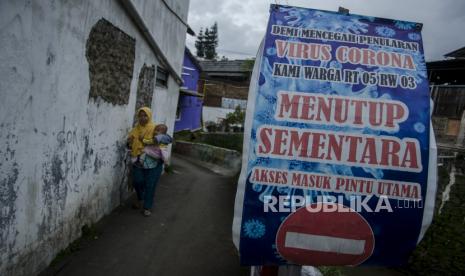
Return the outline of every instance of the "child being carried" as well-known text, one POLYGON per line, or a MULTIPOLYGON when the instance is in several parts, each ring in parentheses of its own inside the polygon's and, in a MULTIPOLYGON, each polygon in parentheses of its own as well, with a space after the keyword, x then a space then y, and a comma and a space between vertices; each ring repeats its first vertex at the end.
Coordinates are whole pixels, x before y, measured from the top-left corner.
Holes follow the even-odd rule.
POLYGON ((158 124, 155 128, 153 140, 154 144, 152 145, 147 145, 144 149, 144 153, 153 158, 163 160, 163 162, 168 163, 168 153, 167 146, 172 143, 172 137, 167 134, 168 127, 164 124, 158 124))

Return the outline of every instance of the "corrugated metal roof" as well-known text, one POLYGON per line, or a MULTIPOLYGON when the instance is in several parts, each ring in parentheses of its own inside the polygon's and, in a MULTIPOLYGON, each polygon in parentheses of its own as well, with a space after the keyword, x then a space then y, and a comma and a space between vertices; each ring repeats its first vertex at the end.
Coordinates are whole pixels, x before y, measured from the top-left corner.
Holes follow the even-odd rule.
POLYGON ((451 57, 463 59, 465 58, 465 47, 461 47, 463 48, 458 49, 444 55, 446 57, 451 57))
POLYGON ((249 60, 230 60, 226 61, 199 61, 203 71, 206 72, 251 72, 251 66, 247 66, 247 62, 248 63, 252 62, 249 60))
POLYGON ((447 59, 449 60, 444 60, 427 62, 426 65, 428 70, 465 70, 465 60, 461 59, 447 59))

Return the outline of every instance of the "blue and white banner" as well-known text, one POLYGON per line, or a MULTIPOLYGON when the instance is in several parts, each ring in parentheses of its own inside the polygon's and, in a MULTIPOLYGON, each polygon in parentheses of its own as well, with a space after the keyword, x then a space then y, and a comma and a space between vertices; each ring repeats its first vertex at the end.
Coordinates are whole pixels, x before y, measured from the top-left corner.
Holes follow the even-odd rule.
POLYGON ((436 184, 436 162, 435 143, 430 124, 430 104, 428 83, 421 36, 421 24, 409 22, 286 6, 271 5, 267 32, 257 57, 250 87, 245 126, 243 161, 236 198, 233 228, 233 237, 243 265, 295 264, 306 265, 399 265, 405 263, 431 222, 436 184))

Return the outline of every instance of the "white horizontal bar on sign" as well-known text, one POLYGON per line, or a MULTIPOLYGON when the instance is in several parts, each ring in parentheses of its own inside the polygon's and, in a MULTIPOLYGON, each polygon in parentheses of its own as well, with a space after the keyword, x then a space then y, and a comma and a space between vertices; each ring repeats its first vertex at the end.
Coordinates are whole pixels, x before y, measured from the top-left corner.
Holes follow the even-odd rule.
POLYGON ((285 247, 324 252, 331 252, 343 254, 360 255, 364 253, 365 241, 363 240, 357 240, 341 238, 326 236, 292 232, 287 232, 285 240, 285 247))

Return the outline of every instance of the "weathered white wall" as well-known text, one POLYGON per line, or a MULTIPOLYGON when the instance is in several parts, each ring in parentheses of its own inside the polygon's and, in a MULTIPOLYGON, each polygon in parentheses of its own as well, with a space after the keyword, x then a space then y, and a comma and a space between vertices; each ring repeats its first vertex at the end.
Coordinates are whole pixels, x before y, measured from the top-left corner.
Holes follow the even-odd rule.
MULTIPOLYGON (((165 34, 171 34, 186 33, 186 26, 177 21, 176 24, 172 24, 174 16, 171 12, 168 11, 164 3, 160 0, 131 0, 138 12, 141 16, 155 39, 158 45, 165 54, 175 70, 181 75, 183 59, 178 57, 180 51, 184 51, 185 46, 184 39, 180 41, 176 36, 168 36, 165 34)), ((189 6, 189 0, 164 0, 172 10, 182 18, 184 22, 187 22, 187 18, 189 6)))
MULTIPOLYGON (((176 108, 178 103, 179 93, 179 87, 171 77, 168 82, 167 88, 156 86, 152 101, 153 110, 153 116, 155 123, 160 124, 160 123, 168 125, 168 134, 173 136, 175 120, 176 120, 176 108)), ((171 151, 172 145, 168 146, 168 151, 171 156, 171 151)), ((169 161, 170 157, 169 155, 168 159, 169 161)))
POLYGON ((203 106, 202 114, 204 123, 208 121, 212 121, 216 123, 220 123, 221 119, 225 119, 227 114, 229 113, 233 113, 236 109, 223 108, 219 107, 215 107, 203 106))
MULTIPOLYGON (((125 135, 132 125, 139 71, 144 63, 158 65, 158 60, 118 1, 114 0, 96 1, 6 1, 0 1, 0 146, 0 275, 33 275, 48 265, 58 252, 79 236, 82 225, 95 222, 109 212, 128 196, 122 178, 125 135), (86 42, 91 28, 102 17, 135 39, 135 60, 128 105, 115 105, 99 100, 89 99, 89 65, 86 59, 86 42)), ((180 72, 182 61, 186 28, 162 7, 153 10, 148 2, 144 4, 144 16, 153 20, 148 26, 176 26, 166 30, 160 29, 152 30, 165 52, 168 58, 180 72), (176 43, 171 48, 167 43, 176 43)), ((173 130, 179 86, 170 77, 168 90, 156 90, 153 99, 155 121, 166 123, 173 130)), ((172 1, 182 11, 186 21, 189 0, 172 1)))

